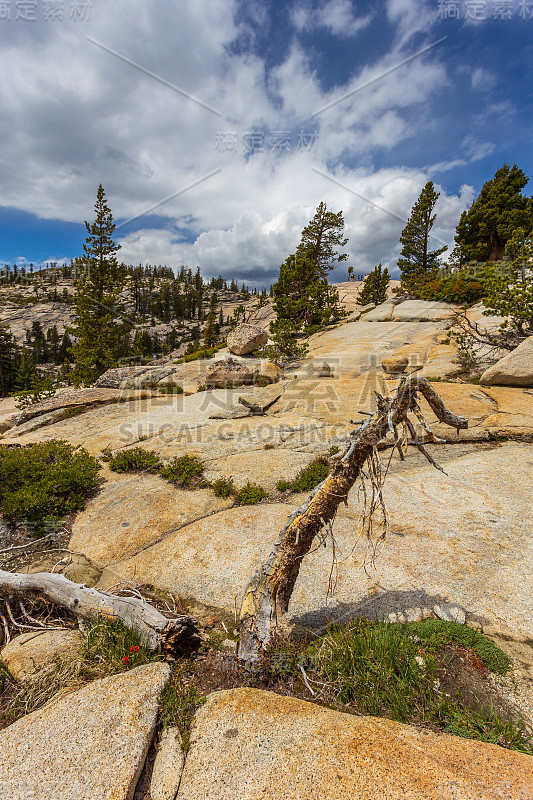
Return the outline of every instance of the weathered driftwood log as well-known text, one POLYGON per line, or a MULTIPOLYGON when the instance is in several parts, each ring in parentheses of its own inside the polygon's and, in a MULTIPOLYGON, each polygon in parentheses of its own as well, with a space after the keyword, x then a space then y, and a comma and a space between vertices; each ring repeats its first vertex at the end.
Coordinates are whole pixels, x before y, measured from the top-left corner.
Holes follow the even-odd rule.
POLYGON ((49 573, 24 574, 0 571, 0 607, 13 601, 28 599, 43 600, 69 610, 77 617, 83 619, 98 615, 110 619, 120 619, 139 634, 151 650, 160 649, 169 659, 188 655, 199 647, 201 641, 196 623, 191 617, 182 615, 169 619, 147 602, 140 598, 119 596, 71 582, 62 575, 49 573))
POLYGON ((468 428, 467 420, 450 412, 427 380, 420 377, 410 376, 403 379, 396 391, 394 398, 384 398, 378 395, 378 410, 354 430, 343 453, 335 459, 328 477, 314 489, 305 503, 290 515, 265 563, 259 567, 248 584, 241 607, 239 657, 245 664, 252 665, 258 661, 264 648, 269 642, 280 618, 286 613, 302 561, 320 530, 332 522, 339 504, 346 501, 349 492, 357 479, 366 460, 374 454, 378 443, 391 431, 396 438, 396 427, 402 423, 412 436, 412 443, 418 447, 432 464, 440 469, 418 440, 413 426, 407 415, 411 411, 422 425, 426 436, 433 441, 439 441, 426 423, 417 402, 417 393, 422 394, 440 421, 457 429, 468 428))

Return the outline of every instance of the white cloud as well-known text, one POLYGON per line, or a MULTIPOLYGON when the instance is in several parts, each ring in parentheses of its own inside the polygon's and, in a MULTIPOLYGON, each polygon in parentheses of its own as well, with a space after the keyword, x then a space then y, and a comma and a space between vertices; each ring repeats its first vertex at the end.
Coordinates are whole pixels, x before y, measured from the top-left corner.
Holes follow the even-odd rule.
MULTIPOLYGON (((364 271, 378 261, 392 265, 403 223, 314 173, 312 167, 331 173, 365 197, 405 218, 428 176, 425 171, 401 167, 373 169, 372 155, 396 147, 415 133, 435 91, 447 85, 447 75, 437 56, 421 57, 382 77, 413 50, 400 51, 406 31, 421 27, 410 11, 390 52, 356 71, 344 85, 325 92, 311 55, 293 41, 280 65, 270 70, 258 55, 230 47, 242 32, 235 20, 236 0, 185 0, 179 4, 147 3, 143 0, 117 0, 112 4, 94 4, 93 22, 84 28, 70 23, 12 27, 15 34, 0 51, 0 108, 2 204, 34 213, 44 218, 80 221, 91 218, 96 188, 102 181, 115 218, 127 219, 174 195, 155 212, 169 223, 134 232, 125 225, 119 232, 125 261, 200 265, 207 274, 270 276, 298 243, 299 234, 323 198, 333 210, 344 209, 351 259, 364 271), (219 117, 85 39, 86 34, 222 112, 219 117), (269 132, 290 130, 290 152, 271 153, 269 132), (253 131, 264 132, 263 152, 243 153, 243 133, 253 131), (319 134, 311 152, 295 148, 300 131, 319 134), (235 151, 223 149, 229 134, 235 134, 235 151), (178 194, 218 168, 220 173, 178 194), (314 111, 343 97, 328 110, 313 117, 314 111)), ((367 22, 347 0, 332 0, 311 11, 299 5, 291 17, 300 31, 313 23, 337 35, 356 34, 367 22)), ((407 0, 389 0, 389 16, 402 20, 407 0)), ((464 200, 451 196, 441 199, 450 219, 458 208, 464 200)), ((255 4, 255 19, 261 21, 261 5, 255 4)))
POLYGON ((361 16, 357 14, 357 9, 350 0, 329 0, 315 8, 298 5, 292 9, 292 23, 299 32, 308 31, 319 28, 325 29, 335 36, 346 38, 355 36, 371 22, 372 15, 361 16))

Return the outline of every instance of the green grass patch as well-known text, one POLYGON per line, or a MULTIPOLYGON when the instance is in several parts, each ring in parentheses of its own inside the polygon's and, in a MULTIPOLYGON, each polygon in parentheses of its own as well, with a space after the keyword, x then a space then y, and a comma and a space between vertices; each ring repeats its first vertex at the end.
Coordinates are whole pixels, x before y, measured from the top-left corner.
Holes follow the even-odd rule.
MULTIPOLYGON (((409 633, 419 638, 426 649, 434 652, 447 644, 454 642, 474 651, 490 671, 503 675, 508 671, 511 662, 507 655, 489 638, 477 630, 466 625, 435 619, 428 619, 423 621, 408 623, 405 627, 409 633)), ((398 623, 394 623, 393 627, 401 625, 398 623)))
POLYGON ((309 655, 319 675, 335 687, 336 700, 340 703, 354 705, 361 713, 387 717, 401 722, 405 722, 422 717, 428 704, 432 678, 432 663, 421 665, 415 660, 419 653, 418 645, 398 627, 382 623, 372 623, 362 618, 345 625, 332 626, 309 650, 309 655))
POLYGON ((195 713, 200 706, 205 703, 207 698, 200 695, 194 681, 184 682, 185 674, 195 668, 190 662, 180 661, 172 665, 172 671, 170 680, 162 694, 160 702, 160 719, 163 727, 177 727, 181 736, 181 746, 186 754, 189 749, 191 724, 195 713))
POLYGON ((76 450, 69 442, 54 439, 47 442, 31 444, 20 448, 0 447, 0 503, 2 514, 8 522, 27 521, 32 522, 37 532, 41 531, 48 522, 56 521, 71 513, 81 510, 98 485, 100 465, 84 448, 76 450))
POLYGON ((148 450, 137 446, 128 450, 121 451, 114 456, 109 461, 109 465, 110 469, 120 473, 138 471, 155 471, 158 466, 160 459, 158 454, 154 451, 148 450))
POLYGON ((197 487, 204 484, 202 477, 204 470, 204 466, 200 460, 195 455, 186 454, 186 455, 174 458, 166 465, 160 469, 161 476, 170 481, 178 485, 186 488, 197 487))
POLYGON ((63 409, 60 413, 54 420, 54 422, 58 422, 79 416, 87 411, 87 407, 84 405, 80 405, 78 406, 74 406, 63 409))

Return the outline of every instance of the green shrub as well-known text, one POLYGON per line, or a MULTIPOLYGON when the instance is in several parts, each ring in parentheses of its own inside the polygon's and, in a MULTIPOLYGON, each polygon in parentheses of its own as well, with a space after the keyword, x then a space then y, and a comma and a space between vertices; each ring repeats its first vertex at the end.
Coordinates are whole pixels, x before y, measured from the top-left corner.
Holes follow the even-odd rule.
POLYGON ((227 497, 231 495, 236 493, 236 488, 231 477, 229 478, 220 478, 214 481, 211 485, 211 487, 217 497, 227 497))
POLYGON ((87 499, 98 485, 99 462, 84 449, 76 450, 67 442, 53 439, 47 442, 31 444, 21 448, 0 447, 0 501, 2 513, 5 519, 12 523, 25 520, 35 524, 37 530, 42 530, 46 522, 59 519, 83 508, 87 499))
POLYGON ((177 395, 183 394, 183 387, 178 385, 174 385, 162 386, 157 385, 156 387, 159 393, 168 394, 179 394, 177 395))
POLYGON ((172 482, 184 487, 198 486, 203 484, 202 477, 204 470, 204 465, 196 456, 187 454, 187 455, 176 457, 166 465, 160 469, 160 473, 163 477, 172 482))
POLYGON ((282 479, 277 482, 276 487, 280 491, 290 490, 294 492, 300 492, 311 491, 327 477, 330 468, 328 459, 324 456, 319 456, 313 460, 310 464, 301 469, 293 481, 289 481, 282 479))
POLYGON ((252 482, 248 481, 242 488, 237 491, 236 496, 236 500, 242 505, 250 505, 259 503, 263 499, 267 497, 268 493, 260 486, 252 482))
POLYGON ((181 357, 174 362, 175 364, 188 363, 195 360, 202 359, 208 359, 213 358, 218 351, 227 345, 223 343, 210 348, 203 348, 193 352, 185 355, 181 357))
POLYGON ((157 466, 159 462, 159 455, 154 451, 146 450, 140 447, 135 447, 129 450, 125 450, 118 453, 110 459, 109 464, 110 469, 119 473, 137 471, 154 470, 157 466))
POLYGON ((427 283, 421 288, 419 292, 421 299, 431 301, 442 301, 459 304, 465 304, 470 305, 481 300, 486 293, 486 287, 484 281, 476 277, 472 277, 464 273, 458 272, 445 277, 432 280, 427 283))

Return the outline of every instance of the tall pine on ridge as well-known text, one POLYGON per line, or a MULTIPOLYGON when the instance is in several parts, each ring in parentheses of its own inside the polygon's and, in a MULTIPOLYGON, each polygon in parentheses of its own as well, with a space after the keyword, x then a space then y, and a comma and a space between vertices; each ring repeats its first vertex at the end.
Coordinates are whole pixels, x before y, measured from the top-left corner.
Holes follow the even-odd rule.
POLYGON ((402 232, 400 239, 402 246, 401 256, 397 262, 401 272, 402 288, 409 292, 416 292, 422 285, 428 281, 441 265, 440 255, 447 250, 447 245, 433 251, 429 249, 429 239, 436 216, 433 211, 439 195, 435 190, 432 181, 428 181, 422 190, 417 201, 413 207, 407 223, 402 232))
POLYGON ((76 385, 93 383, 103 372, 115 365, 133 324, 124 314, 124 308, 119 296, 126 283, 126 269, 117 263, 116 254, 120 247, 112 239, 115 228, 111 211, 107 204, 104 190, 101 183, 98 188, 95 206, 96 217, 94 223, 85 222, 88 236, 83 247, 84 255, 76 261, 78 276, 75 282, 76 293, 74 297, 75 315, 75 325, 72 331, 78 340, 72 349, 76 364, 71 378, 76 385))

